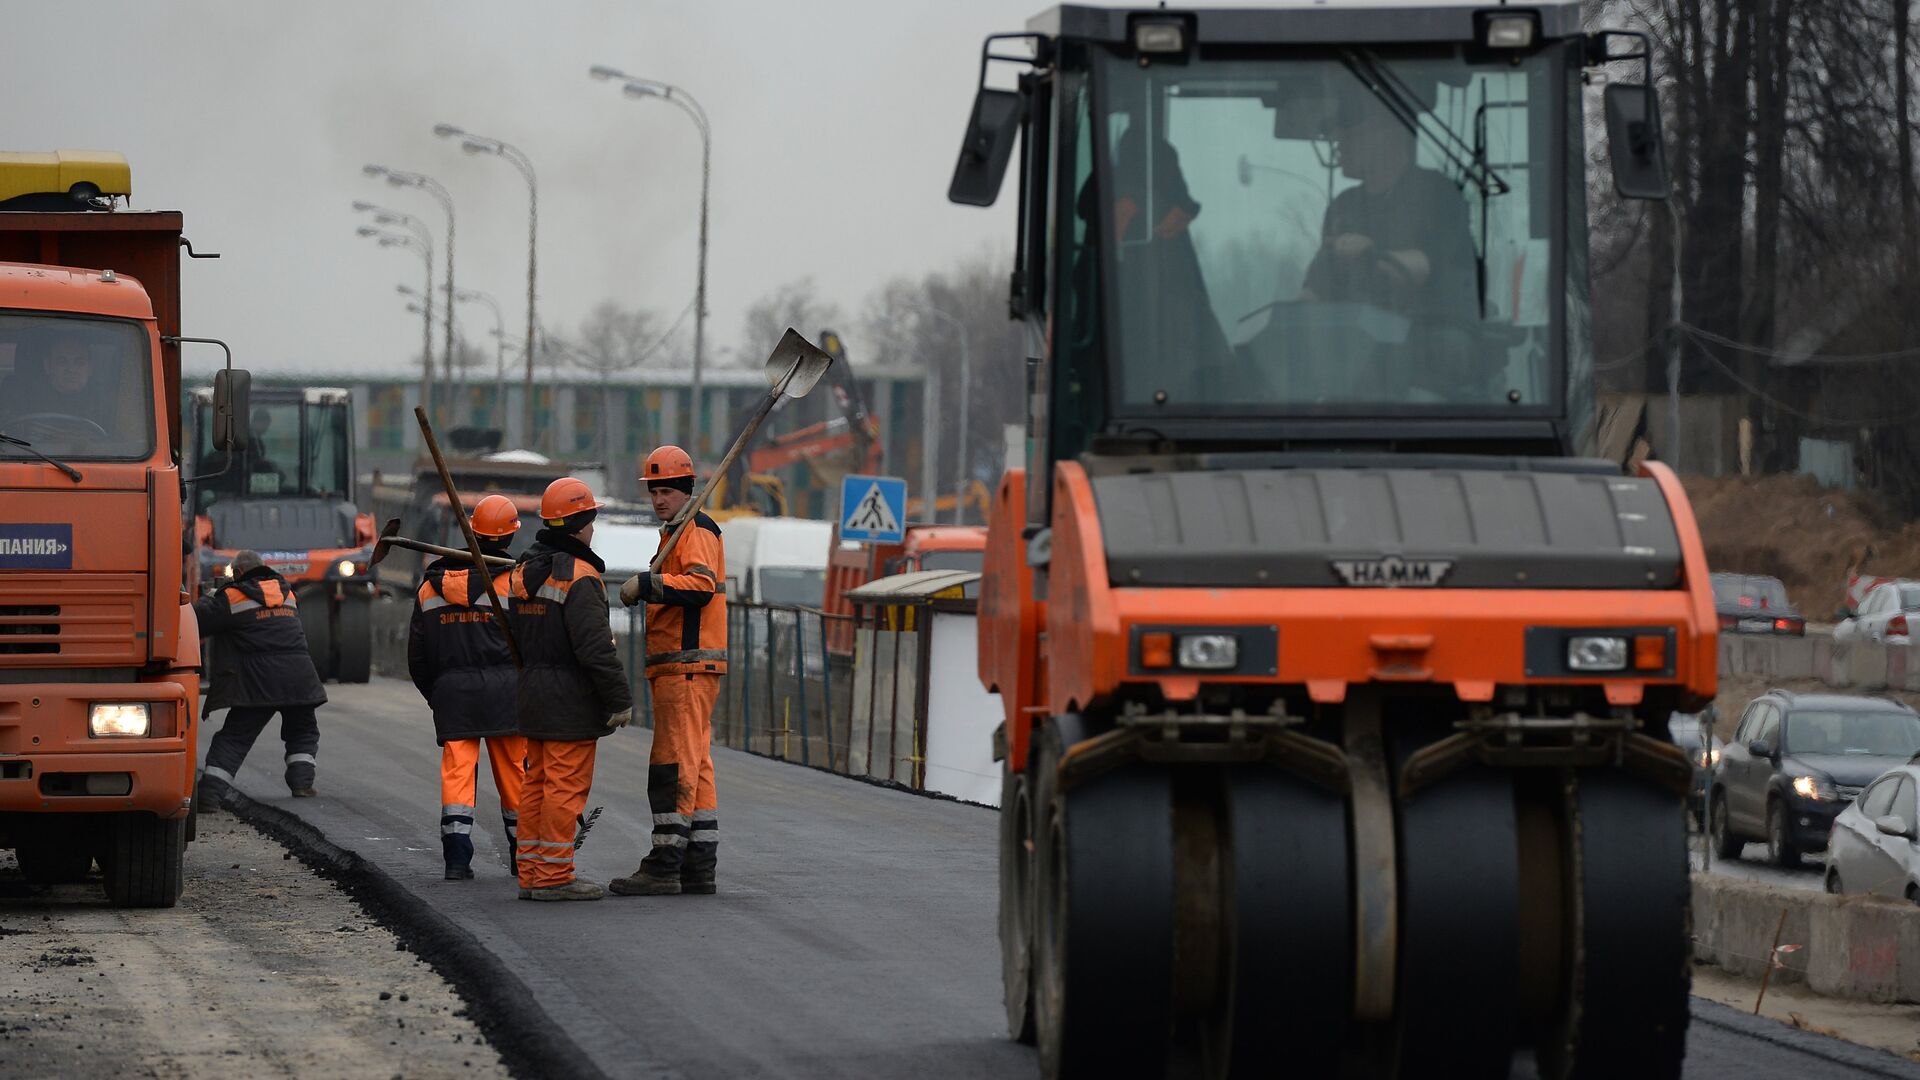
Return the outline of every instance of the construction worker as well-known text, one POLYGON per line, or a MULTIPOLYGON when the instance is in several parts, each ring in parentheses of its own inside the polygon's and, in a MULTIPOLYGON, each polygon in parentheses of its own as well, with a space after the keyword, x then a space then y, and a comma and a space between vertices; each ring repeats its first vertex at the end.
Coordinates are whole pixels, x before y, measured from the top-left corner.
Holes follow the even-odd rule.
MULTIPOLYGON (((658 572, 639 573, 621 586, 624 604, 646 603, 646 674, 652 691, 654 732, 648 777, 648 797, 654 821, 651 849, 633 874, 610 882, 611 890, 624 895, 713 894, 716 890, 717 800, 711 751, 711 715, 727 665, 727 614, 723 583, 726 576, 720 528, 706 513, 695 514, 658 572)), ((665 546, 674 521, 690 501, 695 477, 691 457, 679 447, 668 445, 654 450, 645 461, 641 476, 662 526, 661 544, 665 546)))
POLYGON ((228 708, 223 726, 211 739, 203 772, 202 800, 221 803, 256 738, 277 711, 282 718, 281 733, 285 748, 285 782, 294 797, 314 797, 319 733, 314 709, 328 700, 309 654, 292 587, 251 550, 238 552, 231 563, 232 580, 227 586, 193 602, 200 636, 222 638, 213 658, 213 676, 205 711, 228 708))
MULTIPOLYGON (((438 558, 426 568, 409 624, 408 673, 432 707, 436 737, 442 748, 441 830, 446 880, 472 880, 472 832, 481 743, 485 743, 501 808, 508 851, 517 853, 518 814, 525 775, 525 741, 517 732, 517 671, 483 583, 473 574, 471 559, 438 558)), ((511 499, 496 493, 479 501, 470 521, 483 554, 504 557, 521 522, 511 499)), ((501 571, 493 584, 504 605, 510 592, 510 573, 501 571)))
POLYGON ((601 886, 575 877, 576 824, 590 792, 597 740, 631 721, 632 702, 624 671, 614 649, 603 581, 604 563, 589 547, 599 504, 584 481, 565 476, 548 486, 540 503, 544 527, 511 576, 511 619, 523 662, 517 692, 518 731, 526 738, 526 782, 522 792, 518 856, 520 897, 535 900, 599 900, 605 895, 601 886))

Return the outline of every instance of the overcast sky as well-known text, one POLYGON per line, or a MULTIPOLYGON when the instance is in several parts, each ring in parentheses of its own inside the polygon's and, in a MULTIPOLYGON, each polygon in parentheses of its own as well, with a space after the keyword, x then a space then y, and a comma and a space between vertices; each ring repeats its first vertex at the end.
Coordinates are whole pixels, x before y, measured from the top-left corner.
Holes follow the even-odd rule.
MULTIPOLYGON (((692 301, 697 231, 699 138, 690 120, 665 102, 623 98, 616 84, 589 81, 587 69, 598 62, 685 87, 706 107, 714 132, 708 348, 738 346, 744 308, 779 283, 812 274, 824 296, 854 311, 872 288, 895 275, 929 272, 1011 240, 1011 193, 990 211, 948 205, 944 195, 971 101, 982 35, 1020 28, 1045 0, 834 0, 451 2, 98 1, 85 5, 9 2, 0 54, 9 95, 3 149, 116 149, 131 159, 136 208, 182 209, 194 244, 223 258, 186 264, 185 333, 229 339, 239 361, 258 371, 412 370, 421 328, 394 286, 421 283, 419 257, 354 236, 356 198, 421 215, 443 240, 442 211, 424 194, 362 177, 366 162, 427 173, 451 189, 457 210, 456 285, 490 292, 502 302, 510 341, 525 334, 526 184, 506 161, 464 153, 430 131, 441 120, 518 145, 534 161, 540 184, 539 308, 548 330, 567 332, 603 297, 674 316, 692 301)), ((484 307, 461 305, 466 335, 479 338, 492 328, 484 307)))

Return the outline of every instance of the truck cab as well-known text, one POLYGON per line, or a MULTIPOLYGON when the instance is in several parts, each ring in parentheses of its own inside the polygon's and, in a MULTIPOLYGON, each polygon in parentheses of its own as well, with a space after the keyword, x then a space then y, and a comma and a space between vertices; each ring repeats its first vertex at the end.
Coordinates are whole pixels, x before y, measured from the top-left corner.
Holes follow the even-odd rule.
MULTIPOLYGON (((181 214, 120 208, 131 187, 125 160, 110 154, 0 155, 0 508, 0 847, 13 847, 28 879, 44 883, 82 880, 97 860, 108 899, 119 906, 172 906, 179 896, 195 774, 200 652, 183 554, 193 539, 183 528, 179 365, 181 214)), ((230 408, 244 377, 222 379, 221 404, 230 408)))

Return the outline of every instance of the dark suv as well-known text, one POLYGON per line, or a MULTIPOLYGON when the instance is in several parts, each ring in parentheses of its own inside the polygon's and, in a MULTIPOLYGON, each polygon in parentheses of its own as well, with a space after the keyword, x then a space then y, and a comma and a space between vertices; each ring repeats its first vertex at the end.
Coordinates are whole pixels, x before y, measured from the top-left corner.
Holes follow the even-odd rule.
POLYGON ((1771 860, 1784 867, 1798 866, 1802 853, 1825 849, 1834 818, 1876 777, 1920 753, 1920 715, 1889 699, 1772 690, 1748 704, 1732 737, 1724 746, 1713 780, 1710 825, 1718 858, 1736 858, 1749 840, 1765 840, 1771 860))

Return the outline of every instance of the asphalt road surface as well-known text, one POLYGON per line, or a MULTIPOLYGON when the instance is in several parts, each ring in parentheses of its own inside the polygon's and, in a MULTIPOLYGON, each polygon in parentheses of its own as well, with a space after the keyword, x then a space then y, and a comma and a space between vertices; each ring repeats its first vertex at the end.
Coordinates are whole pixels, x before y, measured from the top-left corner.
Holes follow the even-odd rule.
MULTIPOLYGON (((416 900, 454 919, 526 984, 543 1015, 523 1019, 555 1028, 609 1075, 656 1077, 1028 1077, 1038 1074, 1034 1054, 1003 1036, 996 937, 996 818, 991 810, 905 794, 737 752, 716 750, 722 840, 717 897, 609 898, 598 903, 534 904, 518 901, 499 843, 497 807, 483 777, 475 830, 477 879, 459 883, 442 882, 438 838, 438 754, 427 712, 411 684, 379 679, 366 686, 328 686, 332 702, 322 710, 318 799, 291 800, 281 781, 277 725, 267 730, 239 777, 239 787, 268 806, 299 815, 334 843, 378 864, 416 900)), ((1920 1066, 1696 1000, 1686 1075, 1693 1080, 1818 1080, 1871 1076, 1920 1077, 1920 1066)), ((633 727, 602 741, 591 804, 606 808, 578 859, 581 875, 600 882, 633 870, 648 841, 650 818, 644 795, 649 732, 633 727)))

